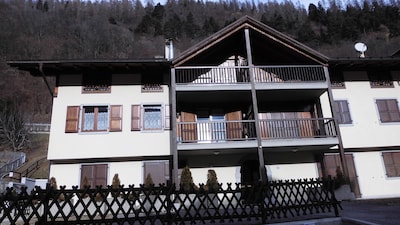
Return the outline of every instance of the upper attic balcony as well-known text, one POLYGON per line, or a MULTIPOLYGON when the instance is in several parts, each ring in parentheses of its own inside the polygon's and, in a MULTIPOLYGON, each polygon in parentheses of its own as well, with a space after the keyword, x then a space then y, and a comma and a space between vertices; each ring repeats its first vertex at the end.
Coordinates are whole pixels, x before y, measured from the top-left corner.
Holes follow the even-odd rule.
POLYGON ((327 66, 328 58, 325 56, 264 24, 249 17, 243 17, 235 22, 189 49, 173 60, 171 75, 172 84, 177 92, 249 90, 253 89, 266 91, 273 90, 289 91, 293 94, 299 94, 304 91, 316 98, 326 91, 329 85, 327 80, 328 74, 327 66))
POLYGON ((328 86, 326 79, 324 67, 319 65, 282 65, 270 66, 266 65, 262 66, 229 66, 228 58, 226 65, 216 66, 202 66, 180 67, 175 68, 176 91, 183 91, 236 90, 251 90, 251 81, 254 80, 256 90, 269 90, 278 89, 282 90, 299 89, 326 89, 328 86))

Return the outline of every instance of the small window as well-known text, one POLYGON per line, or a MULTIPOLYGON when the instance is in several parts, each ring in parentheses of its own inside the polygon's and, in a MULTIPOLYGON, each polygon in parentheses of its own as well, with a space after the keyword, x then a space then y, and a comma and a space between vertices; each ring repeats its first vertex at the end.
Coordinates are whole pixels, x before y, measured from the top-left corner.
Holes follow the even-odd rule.
POLYGON ((82 93, 110 93, 111 91, 111 75, 109 74, 85 74, 82 81, 83 85, 82 89, 82 93))
POLYGON ((394 87, 393 84, 393 82, 391 78, 390 73, 389 71, 372 71, 368 72, 368 74, 369 79, 371 88, 387 88, 394 87))
POLYGON ((109 116, 108 111, 108 106, 83 106, 82 117, 83 118, 82 123, 82 132, 103 131, 107 131, 109 122, 108 120, 109 116))
POLYGON ((339 124, 352 124, 352 121, 348 104, 348 101, 346 100, 341 100, 339 101, 334 101, 334 108, 335 116, 338 121, 339 124))
POLYGON ((162 115, 161 106, 159 105, 144 105, 143 108, 143 129, 146 130, 161 130, 162 128, 162 115))
POLYGON ((398 122, 400 122, 400 113, 398 103, 396 99, 383 99, 379 100, 376 100, 376 102, 379 113, 381 123, 398 122))
POLYGON ((400 177, 400 152, 383 152, 382 155, 386 171, 387 178, 388 177, 400 177))
POLYGON ((345 88, 345 84, 343 74, 338 72, 333 72, 335 73, 332 73, 330 77, 331 83, 332 88, 345 88))

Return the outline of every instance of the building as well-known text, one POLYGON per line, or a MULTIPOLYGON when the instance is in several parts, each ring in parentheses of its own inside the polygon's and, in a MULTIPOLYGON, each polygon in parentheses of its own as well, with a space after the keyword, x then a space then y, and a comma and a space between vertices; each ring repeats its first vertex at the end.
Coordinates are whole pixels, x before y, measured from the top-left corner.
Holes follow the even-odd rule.
MULTIPOLYGON (((51 161, 50 176, 55 176, 60 185, 81 185, 85 177, 94 185, 111 184, 113 175, 118 173, 123 184, 141 184, 150 173, 155 183, 179 182, 180 171, 185 166, 190 166, 195 183, 206 183, 208 169, 215 169, 220 183, 247 183, 270 180, 314 178, 330 175, 337 176, 341 174, 350 178, 352 190, 358 197, 400 196, 399 183, 399 174, 387 177, 385 171, 399 168, 400 128, 397 116, 399 105, 392 100, 399 100, 399 60, 393 58, 384 63, 379 60, 333 60, 279 32, 249 17, 243 17, 174 58, 141 60, 73 60, 51 61, 23 61, 9 62, 10 65, 40 77, 57 76, 57 85, 54 98, 48 157, 51 161), (390 70, 392 88, 375 88, 370 87, 368 74, 371 67, 380 72, 382 66, 390 70), (371 170, 370 162, 383 161, 369 178, 359 176, 371 170), (384 193, 378 191, 378 186, 384 184, 388 186, 384 193), (376 115, 383 117, 383 123, 376 119, 376 115), (372 132, 370 121, 376 121, 372 132), (373 102, 366 104, 366 96, 373 102), (374 107, 374 99, 378 100, 378 106, 374 107)), ((172 57, 170 43, 165 54, 172 57)))

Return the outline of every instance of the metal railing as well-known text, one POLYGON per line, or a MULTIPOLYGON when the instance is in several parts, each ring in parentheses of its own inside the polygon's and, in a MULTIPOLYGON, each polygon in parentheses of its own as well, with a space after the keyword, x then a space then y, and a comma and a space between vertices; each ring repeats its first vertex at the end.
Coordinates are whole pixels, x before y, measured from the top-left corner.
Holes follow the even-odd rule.
POLYGON ((250 83, 250 70, 252 70, 254 77, 254 81, 257 83, 271 83, 294 82, 325 82, 326 78, 324 72, 324 68, 321 66, 316 66, 312 65, 308 66, 289 66, 257 66, 251 67, 247 66, 217 67, 177 67, 175 71, 175 79, 177 84, 225 84, 250 83))
POLYGON ((22 152, 13 152, 3 151, 5 152, 1 152, 0 157, 2 159, 10 159, 6 162, 3 162, 5 163, 1 166, 0 167, 0 178, 11 171, 13 171, 18 168, 23 164, 25 163, 26 159, 26 154, 22 152))
POLYGON ((241 121, 215 121, 193 122, 177 122, 177 134, 178 142, 183 143, 197 142, 198 143, 202 142, 203 143, 219 142, 230 141, 256 139, 255 120, 243 120, 241 121))
POLYGON ((263 139, 276 139, 299 138, 304 138, 327 137, 336 137, 337 135, 334 119, 319 118, 311 119, 264 119, 260 120, 260 125, 261 135, 263 139))
POLYGON ((7 189, 6 193, 0 195, 0 224, 65 224, 67 220, 69 224, 176 224, 221 223, 236 224, 243 220, 250 222, 269 223, 280 219, 293 220, 300 217, 332 213, 338 217, 340 204, 336 199, 334 191, 335 180, 329 179, 304 179, 302 180, 272 181, 264 184, 258 183, 246 185, 228 183, 224 190, 221 183, 218 190, 210 190, 202 184, 196 187, 192 185, 190 190, 183 188, 177 188, 173 185, 164 185, 147 187, 143 186, 137 187, 131 186, 114 188, 110 186, 106 187, 86 188, 80 189, 76 186, 71 189, 64 187, 56 190, 49 186, 45 189, 36 188, 30 193, 26 193, 26 188, 17 194, 11 189, 7 189))
POLYGON ((43 123, 26 123, 25 126, 28 132, 33 133, 49 133, 50 131, 51 124, 43 123))
MULTIPOLYGON (((177 139, 178 143, 211 143, 242 140, 256 139, 256 135, 255 120, 242 120, 240 121, 209 121, 187 122, 177 122, 177 139)), ((296 138, 336 137, 337 135, 334 118, 312 118, 310 119, 266 119, 260 120, 260 134, 262 139, 283 139, 296 138)))

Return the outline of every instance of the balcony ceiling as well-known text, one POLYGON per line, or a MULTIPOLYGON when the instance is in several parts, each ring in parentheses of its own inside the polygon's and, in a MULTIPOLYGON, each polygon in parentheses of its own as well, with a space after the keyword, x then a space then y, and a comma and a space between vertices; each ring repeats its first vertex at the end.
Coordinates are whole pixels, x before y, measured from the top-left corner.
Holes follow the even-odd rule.
MULTIPOLYGON (((221 103, 228 104, 232 103, 236 104, 241 102, 246 103, 251 102, 251 91, 195 91, 193 92, 178 92, 177 97, 178 105, 184 103, 189 103, 193 104, 200 103, 216 104, 221 103)), ((259 102, 269 102, 278 101, 282 102, 287 101, 303 101, 314 100, 320 96, 325 90, 321 89, 307 89, 303 90, 273 90, 257 91, 257 98, 259 102)))

